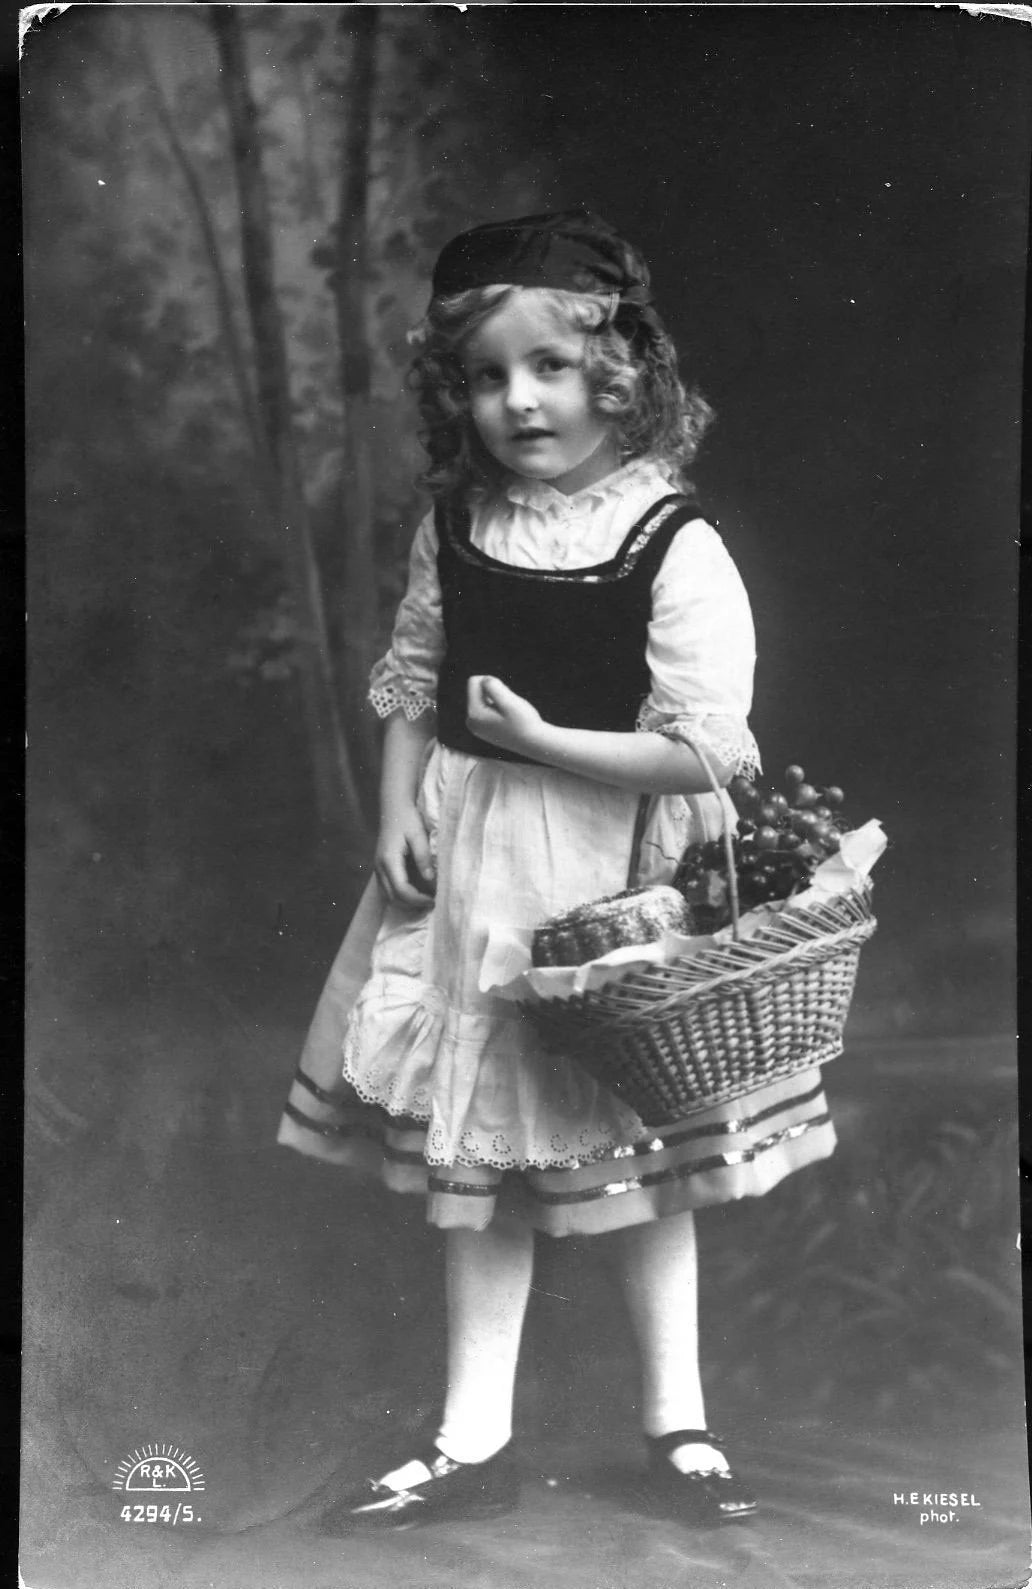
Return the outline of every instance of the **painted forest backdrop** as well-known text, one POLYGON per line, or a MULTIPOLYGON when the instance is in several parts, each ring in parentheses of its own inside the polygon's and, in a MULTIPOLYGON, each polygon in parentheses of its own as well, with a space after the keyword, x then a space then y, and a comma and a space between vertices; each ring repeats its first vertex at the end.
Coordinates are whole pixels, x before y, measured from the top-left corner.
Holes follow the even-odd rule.
POLYGON ((761 651, 754 722, 772 776, 790 759, 844 785, 856 816, 880 815, 894 842, 879 879, 883 933, 868 952, 853 1031, 878 1038, 1010 1030, 1014 525, 1025 195, 1023 60, 1006 38, 957 18, 679 8, 475 7, 130 7, 74 7, 29 37, 24 65, 32 655, 33 962, 50 1031, 176 965, 232 1006, 274 1066, 291 1064, 254 1010, 274 992, 293 1039, 367 870, 375 812, 378 727, 363 703, 368 665, 385 643, 420 502, 412 483, 421 459, 404 375, 434 253, 454 230, 487 217, 584 201, 621 223, 652 259, 659 303, 720 418, 698 477, 754 598, 761 651))

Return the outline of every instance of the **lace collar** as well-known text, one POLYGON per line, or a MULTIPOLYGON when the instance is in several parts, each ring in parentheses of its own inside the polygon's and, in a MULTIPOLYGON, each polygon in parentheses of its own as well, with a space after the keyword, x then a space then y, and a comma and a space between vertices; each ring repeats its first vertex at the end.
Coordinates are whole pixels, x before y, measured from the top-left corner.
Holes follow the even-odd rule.
POLYGON ((546 482, 513 475, 504 489, 505 498, 512 504, 547 514, 553 515, 619 501, 644 486, 651 485, 661 491, 669 492, 676 489, 659 463, 651 457, 640 457, 632 460, 597 482, 574 493, 564 493, 546 482))

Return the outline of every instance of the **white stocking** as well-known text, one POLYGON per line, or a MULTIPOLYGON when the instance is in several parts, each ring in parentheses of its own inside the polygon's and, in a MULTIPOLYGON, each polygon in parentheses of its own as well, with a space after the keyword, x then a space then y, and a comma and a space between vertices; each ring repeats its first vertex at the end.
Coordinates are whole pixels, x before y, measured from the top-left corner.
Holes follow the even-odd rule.
MULTIPOLYGON (((683 1428, 705 1429, 706 1423, 699 1367, 697 1308, 697 1253, 693 1213, 689 1211, 628 1228, 619 1233, 622 1281, 641 1356, 642 1374, 642 1416, 644 1433, 655 1436, 683 1428)), ((670 1456, 671 1463, 684 1471, 727 1467, 725 1459, 709 1445, 693 1444, 678 1447, 670 1456)))
POLYGON ((459 1462, 480 1462, 494 1455, 511 1437, 513 1392, 522 1327, 531 1283, 533 1264, 533 1232, 522 1224, 497 1218, 484 1230, 451 1229, 446 1234, 446 1287, 448 1330, 448 1385, 444 1416, 437 1444, 446 1455, 459 1462))

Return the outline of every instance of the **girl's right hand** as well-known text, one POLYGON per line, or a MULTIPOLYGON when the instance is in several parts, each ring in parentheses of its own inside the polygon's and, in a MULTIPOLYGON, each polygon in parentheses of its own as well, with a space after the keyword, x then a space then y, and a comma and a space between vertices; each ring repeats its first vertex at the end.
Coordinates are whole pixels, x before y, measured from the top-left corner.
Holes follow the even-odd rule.
POLYGON ((384 817, 375 851, 374 870, 382 888, 392 904, 409 909, 425 908, 433 897, 436 885, 436 870, 424 822, 413 804, 401 816, 384 817))

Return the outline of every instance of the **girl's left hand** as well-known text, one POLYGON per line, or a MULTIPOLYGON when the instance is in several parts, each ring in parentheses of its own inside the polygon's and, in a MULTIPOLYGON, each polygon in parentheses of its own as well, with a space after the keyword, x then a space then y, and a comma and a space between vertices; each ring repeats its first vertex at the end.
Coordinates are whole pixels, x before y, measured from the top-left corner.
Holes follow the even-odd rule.
POLYGON ((467 726, 475 736, 501 748, 522 753, 530 753, 543 721, 537 709, 524 698, 519 696, 498 679, 490 676, 474 676, 469 679, 467 689, 467 726))

